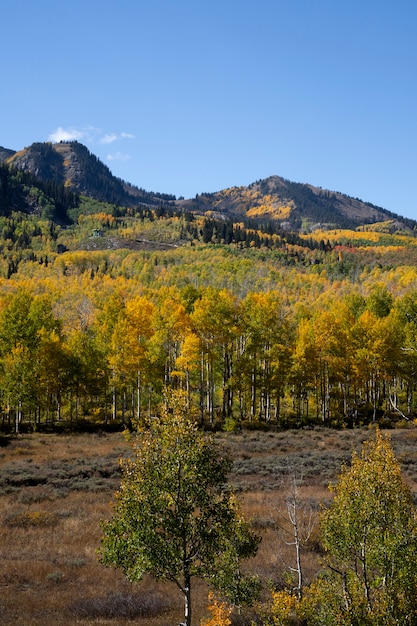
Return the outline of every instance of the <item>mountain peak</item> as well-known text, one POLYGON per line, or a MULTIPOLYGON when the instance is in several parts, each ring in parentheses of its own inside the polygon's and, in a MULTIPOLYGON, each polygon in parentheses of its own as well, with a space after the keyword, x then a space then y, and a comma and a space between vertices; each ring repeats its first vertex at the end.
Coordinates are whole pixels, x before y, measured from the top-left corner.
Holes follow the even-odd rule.
POLYGON ((90 152, 86 146, 76 141, 55 143, 48 142, 40 143, 35 143, 17 152, 3 150, 4 157, 3 161, 11 166, 31 173, 44 182, 51 180, 68 188, 82 195, 88 196, 100 201, 131 207, 141 203, 155 205, 161 203, 161 195, 149 193, 131 185, 114 176, 106 165, 90 152))
POLYGON ((245 187, 233 187, 213 193, 197 195, 194 199, 182 201, 181 206, 185 209, 221 219, 268 221, 280 222, 283 226, 299 231, 307 231, 319 226, 323 228, 346 228, 351 229, 363 225, 395 219, 402 223, 403 228, 413 227, 417 224, 412 220, 407 220, 382 208, 338 192, 324 189, 308 184, 293 182, 276 175, 264 179, 258 180, 245 187))

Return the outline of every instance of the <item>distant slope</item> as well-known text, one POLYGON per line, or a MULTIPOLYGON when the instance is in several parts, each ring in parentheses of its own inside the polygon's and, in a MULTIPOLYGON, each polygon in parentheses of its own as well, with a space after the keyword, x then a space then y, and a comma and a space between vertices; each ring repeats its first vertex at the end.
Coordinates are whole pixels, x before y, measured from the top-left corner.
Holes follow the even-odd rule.
POLYGON ((278 221, 285 227, 295 230, 311 230, 315 228, 355 228, 359 226, 394 219, 398 221, 398 227, 412 229, 416 226, 416 222, 398 216, 382 208, 338 192, 334 192, 315 187, 311 185, 292 182, 277 176, 273 176, 266 179, 257 181, 246 187, 234 187, 214 193, 197 195, 195 199, 182 201, 181 205, 186 209, 215 217, 235 220, 278 221))

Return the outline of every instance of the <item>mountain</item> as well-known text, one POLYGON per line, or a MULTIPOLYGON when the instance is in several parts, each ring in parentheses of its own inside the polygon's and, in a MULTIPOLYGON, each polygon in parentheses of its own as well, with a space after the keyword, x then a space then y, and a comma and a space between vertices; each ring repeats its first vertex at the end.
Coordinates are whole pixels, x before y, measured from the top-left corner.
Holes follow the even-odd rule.
POLYGON ((417 229, 417 222, 407 219, 372 204, 336 191, 331 191, 303 183, 292 182, 278 176, 273 176, 242 187, 233 187, 213 193, 198 194, 194 199, 176 200, 174 195, 149 192, 134 186, 114 176, 108 168, 81 143, 74 141, 57 143, 36 143, 18 152, 0 147, 0 161, 14 168, 30 172, 44 182, 51 181, 79 194, 119 206, 132 207, 142 205, 159 206, 168 204, 173 211, 186 211, 215 219, 231 221, 273 222, 282 229, 301 232, 312 231, 317 228, 326 229, 342 228, 352 229, 369 224, 390 222, 388 228, 393 231, 417 229))
POLYGON ((197 195, 195 199, 178 202, 185 209, 221 219, 265 221, 279 222, 283 228, 294 230, 313 230, 318 227, 323 228, 343 228, 352 229, 367 224, 390 221, 396 229, 409 228, 413 229, 417 224, 412 220, 406 219, 374 205, 338 192, 330 191, 307 184, 295 183, 278 176, 272 176, 266 179, 259 180, 246 187, 234 187, 217 192, 197 195))
POLYGON ((154 194, 129 184, 114 176, 106 165, 104 164, 83 145, 79 141, 55 143, 35 143, 17 152, 0 147, 0 161, 14 168, 30 172, 42 181, 52 181, 80 194, 88 196, 100 201, 111 203, 117 205, 132 207, 142 203, 153 205, 157 205, 166 200, 173 200, 175 196, 167 196, 163 194, 154 194))

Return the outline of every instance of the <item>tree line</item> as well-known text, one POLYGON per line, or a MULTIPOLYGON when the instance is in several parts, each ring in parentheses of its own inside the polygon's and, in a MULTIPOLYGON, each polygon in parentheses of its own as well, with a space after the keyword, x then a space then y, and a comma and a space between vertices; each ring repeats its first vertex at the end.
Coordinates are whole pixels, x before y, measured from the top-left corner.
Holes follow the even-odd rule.
POLYGON ((279 291, 251 292, 241 298, 226 289, 186 287, 163 287, 145 292, 117 290, 110 283, 91 299, 85 283, 76 294, 67 290, 58 297, 21 288, 3 293, 0 304, 0 396, 3 427, 18 429, 22 421, 38 428, 42 423, 65 420, 76 422, 83 418, 106 422, 121 422, 127 426, 143 423, 159 412, 167 389, 182 389, 186 394, 189 406, 197 409, 202 425, 234 429, 241 426, 276 425, 282 427, 313 424, 354 426, 387 418, 413 419, 416 403, 417 351, 417 291, 409 291, 395 298, 384 286, 376 285, 366 297, 356 290, 310 309, 307 305, 288 306, 279 291))

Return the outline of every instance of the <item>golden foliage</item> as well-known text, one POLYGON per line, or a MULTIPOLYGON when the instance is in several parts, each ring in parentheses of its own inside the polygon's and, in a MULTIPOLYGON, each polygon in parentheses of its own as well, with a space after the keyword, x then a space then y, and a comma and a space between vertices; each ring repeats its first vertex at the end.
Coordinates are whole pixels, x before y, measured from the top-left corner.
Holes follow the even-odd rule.
POLYGON ((297 596, 292 594, 288 589, 277 591, 271 591, 271 597, 272 601, 262 607, 260 611, 262 615, 262 622, 263 626, 291 626, 299 623, 298 618, 302 618, 304 614, 303 600, 299 600, 297 596))
POLYGON ((343 229, 327 230, 317 229, 312 232, 305 235, 300 236, 305 239, 312 239, 316 241, 324 240, 333 243, 338 243, 345 244, 351 242, 354 244, 360 244, 367 247, 373 244, 378 246, 378 251, 380 246, 384 241, 389 241, 385 247, 409 246, 413 247, 417 246, 417 239, 414 237, 395 234, 391 235, 385 232, 381 232, 377 230, 351 230, 343 229))
POLYGON ((216 597, 214 593, 210 592, 208 597, 209 601, 209 610, 211 614, 210 618, 201 621, 201 626, 231 626, 232 623, 230 617, 232 610, 230 606, 226 603, 221 601, 216 597))
POLYGON ((247 212, 247 217, 259 217, 267 215, 276 219, 288 219, 290 215, 291 211, 291 206, 287 205, 281 205, 275 202, 271 202, 269 203, 263 203, 250 208, 247 212))

